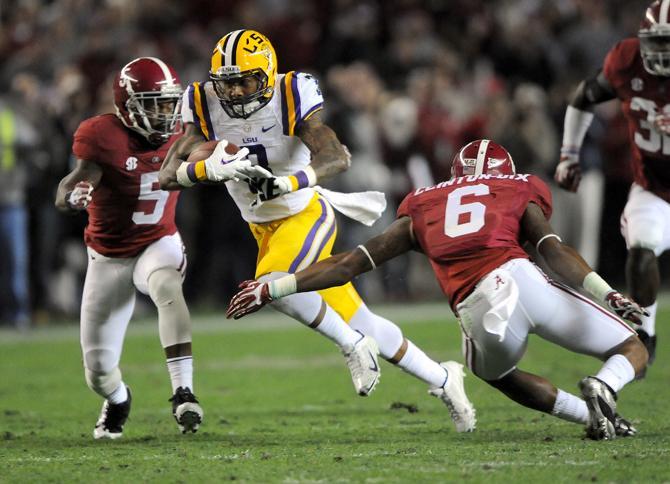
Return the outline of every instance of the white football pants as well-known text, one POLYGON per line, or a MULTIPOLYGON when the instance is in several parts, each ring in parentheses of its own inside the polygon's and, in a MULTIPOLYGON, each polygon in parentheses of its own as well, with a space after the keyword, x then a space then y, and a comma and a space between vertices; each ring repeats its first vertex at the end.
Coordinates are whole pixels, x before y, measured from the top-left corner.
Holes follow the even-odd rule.
POLYGON ((172 235, 164 237, 151 244, 140 255, 130 258, 112 258, 104 256, 89 247, 87 272, 82 296, 80 338, 85 368, 95 373, 105 373, 113 371, 119 364, 125 332, 133 312, 136 298, 135 288, 148 295, 148 278, 154 271, 164 268, 174 268, 184 274, 186 266, 184 247, 179 232, 172 235))
POLYGON ((633 248, 643 248, 653 250, 657 257, 670 248, 670 204, 661 198, 637 185, 633 184, 630 191, 627 203, 621 216, 621 231, 628 249, 633 248))
POLYGON ((532 333, 572 351, 601 358, 614 347, 620 344, 635 333, 623 320, 570 288, 550 280, 531 262, 525 259, 513 259, 481 279, 474 291, 456 307, 463 334, 463 349, 467 365, 476 375, 485 380, 498 380, 514 369, 526 350, 528 335, 532 333))

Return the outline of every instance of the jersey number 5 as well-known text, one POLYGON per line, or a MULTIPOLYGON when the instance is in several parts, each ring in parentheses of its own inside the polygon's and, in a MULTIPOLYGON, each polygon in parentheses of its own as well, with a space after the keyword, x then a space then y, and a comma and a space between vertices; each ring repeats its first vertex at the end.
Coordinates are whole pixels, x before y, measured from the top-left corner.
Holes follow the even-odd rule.
POLYGON ((445 235, 453 238, 477 232, 484 226, 486 206, 481 202, 462 203, 462 198, 467 195, 482 196, 489 194, 489 186, 482 184, 477 185, 462 187, 455 190, 448 195, 445 211, 445 218, 444 231, 445 235), (464 222, 460 224, 461 216, 469 215, 464 222))
POLYGON ((142 174, 140 182, 140 192, 138 198, 138 202, 145 201, 156 201, 155 205, 153 209, 149 214, 144 211, 138 211, 133 213, 132 218, 133 222, 138 225, 143 224, 156 224, 162 218, 164 210, 169 194, 168 192, 158 189, 154 189, 154 185, 158 185, 158 171, 142 174))

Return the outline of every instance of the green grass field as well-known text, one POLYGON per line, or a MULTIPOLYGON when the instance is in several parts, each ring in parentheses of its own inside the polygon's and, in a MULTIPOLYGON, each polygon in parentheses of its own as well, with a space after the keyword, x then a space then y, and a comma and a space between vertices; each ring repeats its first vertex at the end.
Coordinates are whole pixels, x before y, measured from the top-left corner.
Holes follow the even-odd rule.
MULTIPOLYGON (((125 381, 133 388, 133 409, 121 441, 94 441, 91 434, 102 401, 85 386, 76 327, 43 329, 27 337, 0 331, 0 482, 217 482, 229 480, 253 482, 485 482, 570 482, 574 481, 637 482, 670 481, 670 332, 664 324, 670 317, 670 307, 660 312, 660 356, 645 381, 631 384, 621 393, 619 411, 637 424, 639 435, 606 443, 584 440, 582 427, 519 407, 471 375, 466 378, 466 388, 478 411, 478 430, 472 434, 456 434, 443 403, 427 395, 426 386, 384 362, 381 384, 369 398, 355 396, 343 359, 330 342, 270 311, 233 323, 216 316, 194 318, 195 390, 205 410, 205 422, 196 435, 180 435, 171 415, 169 381, 155 326, 151 321, 131 322, 122 362, 125 381), (394 402, 417 405, 417 413, 390 408, 394 402)), ((436 359, 461 359, 459 331, 446 305, 387 307, 381 313, 396 319, 408 336, 436 359)), ((596 360, 575 355, 532 337, 522 368, 549 376, 559 387, 575 393, 577 380, 600 367, 596 360)))

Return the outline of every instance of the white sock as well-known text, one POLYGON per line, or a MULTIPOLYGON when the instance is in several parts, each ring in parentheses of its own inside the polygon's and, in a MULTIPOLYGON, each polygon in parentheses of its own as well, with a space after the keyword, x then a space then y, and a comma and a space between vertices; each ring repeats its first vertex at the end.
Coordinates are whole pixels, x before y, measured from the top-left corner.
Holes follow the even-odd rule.
POLYGON ((599 372, 594 376, 597 378, 606 383, 614 392, 618 392, 628 383, 633 380, 635 376, 635 372, 633 367, 629 361, 625 356, 619 354, 615 354, 607 360, 599 372))
POLYGON ((431 387, 438 388, 442 387, 446 383, 447 373, 445 369, 436 362, 428 357, 423 351, 414 345, 411 341, 407 340, 408 345, 406 353, 396 365, 405 371, 429 384, 431 387))
POLYGON ((179 387, 188 388, 193 392, 193 360, 192 356, 179 356, 181 357, 170 358, 166 360, 172 386, 173 394, 179 387))
POLYGON ((551 414, 557 417, 571 422, 583 424, 588 424, 589 420, 589 412, 585 401, 574 395, 558 389, 556 400, 553 408, 551 414))
POLYGON ((313 328, 316 331, 330 339, 341 347, 353 345, 363 337, 362 333, 355 331, 328 305, 326 305, 326 311, 322 320, 317 326, 313 328))
POLYGON ((650 336, 655 336, 655 322, 658 303, 654 301, 654 304, 644 308, 649 312, 649 316, 641 316, 642 325, 641 326, 644 331, 650 336))
POLYGON ((120 384, 106 399, 112 404, 120 404, 126 402, 128 398, 128 394, 126 385, 122 380, 120 384))

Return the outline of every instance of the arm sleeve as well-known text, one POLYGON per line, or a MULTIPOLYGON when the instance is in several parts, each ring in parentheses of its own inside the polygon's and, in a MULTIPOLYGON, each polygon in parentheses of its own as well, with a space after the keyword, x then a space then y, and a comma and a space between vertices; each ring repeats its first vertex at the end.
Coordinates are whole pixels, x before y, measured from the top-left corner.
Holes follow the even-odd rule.
POLYGON ((546 183, 536 176, 531 175, 529 178, 529 193, 528 202, 537 204, 541 209, 547 220, 549 220, 553 211, 552 202, 552 197, 551 192, 546 183))
POLYGON ((99 162, 99 153, 100 151, 98 146, 95 125, 92 119, 89 119, 82 122, 77 129, 74 135, 72 150, 76 158, 88 161, 99 162))

